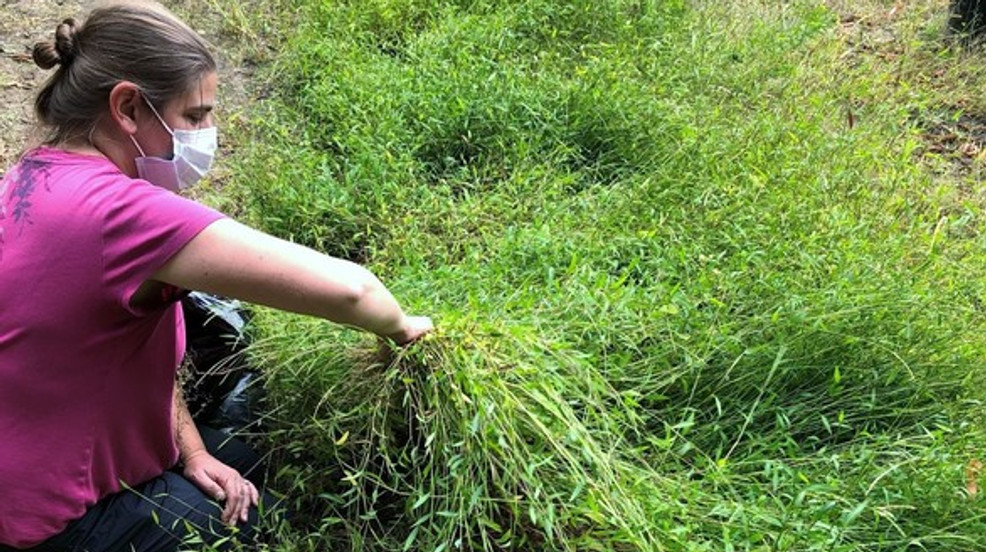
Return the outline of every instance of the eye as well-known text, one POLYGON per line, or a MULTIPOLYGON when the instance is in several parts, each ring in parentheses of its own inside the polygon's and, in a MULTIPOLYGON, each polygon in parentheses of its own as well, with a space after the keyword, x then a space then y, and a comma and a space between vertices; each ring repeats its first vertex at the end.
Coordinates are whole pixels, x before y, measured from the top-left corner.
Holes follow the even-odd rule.
POLYGON ((212 109, 200 109, 194 109, 187 111, 184 115, 184 117, 192 126, 199 127, 203 125, 211 124, 212 118, 212 109))

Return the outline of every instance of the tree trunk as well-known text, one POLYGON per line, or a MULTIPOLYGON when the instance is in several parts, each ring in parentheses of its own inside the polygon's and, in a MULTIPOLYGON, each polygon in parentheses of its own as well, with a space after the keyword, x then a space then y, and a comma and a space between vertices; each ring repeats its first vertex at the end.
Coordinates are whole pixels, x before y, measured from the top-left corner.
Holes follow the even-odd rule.
POLYGON ((986 0, 952 0, 948 27, 951 34, 957 37, 965 43, 969 43, 982 38, 986 32, 986 0))

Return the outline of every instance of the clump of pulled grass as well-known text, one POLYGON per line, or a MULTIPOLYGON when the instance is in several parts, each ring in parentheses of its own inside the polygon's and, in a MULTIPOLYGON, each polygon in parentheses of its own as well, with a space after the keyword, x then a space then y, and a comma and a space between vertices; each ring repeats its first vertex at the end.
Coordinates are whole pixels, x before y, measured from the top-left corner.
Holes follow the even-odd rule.
POLYGON ((622 435, 635 431, 637 416, 620 395, 578 351, 542 340, 532 329, 514 328, 505 333, 473 328, 445 330, 383 363, 376 351, 350 352, 322 348, 271 375, 295 405, 313 412, 306 426, 287 431, 290 440, 305 444, 304 458, 324 464, 325 472, 311 477, 323 486, 320 520, 332 519, 345 537, 388 549, 396 544, 406 550, 498 550, 505 549, 586 550, 604 541, 626 550, 650 550, 659 545, 644 507, 630 492, 633 480, 644 466, 631 456, 632 446, 622 435), (299 397, 286 370, 300 378, 332 378, 318 396, 299 397))

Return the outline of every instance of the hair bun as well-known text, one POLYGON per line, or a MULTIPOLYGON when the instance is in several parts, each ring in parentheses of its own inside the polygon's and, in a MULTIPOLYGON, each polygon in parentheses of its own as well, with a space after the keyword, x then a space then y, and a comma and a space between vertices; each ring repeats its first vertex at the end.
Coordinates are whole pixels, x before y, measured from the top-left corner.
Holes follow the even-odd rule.
POLYGON ((76 36, 80 28, 74 19, 68 17, 56 29, 54 42, 40 42, 35 45, 33 52, 33 58, 36 64, 43 69, 50 69, 57 65, 67 66, 73 61, 77 54, 76 36))

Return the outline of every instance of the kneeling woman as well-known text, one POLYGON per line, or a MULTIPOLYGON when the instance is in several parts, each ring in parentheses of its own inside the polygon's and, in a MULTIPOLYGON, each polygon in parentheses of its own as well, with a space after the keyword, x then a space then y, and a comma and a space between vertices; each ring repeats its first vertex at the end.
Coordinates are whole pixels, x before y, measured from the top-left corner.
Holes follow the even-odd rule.
POLYGON ((24 154, 0 184, 0 550, 175 551, 191 534, 224 547, 231 533, 248 542, 255 537, 260 482, 250 470, 256 459, 239 443, 221 447, 191 422, 175 379, 185 348, 180 299, 185 290, 201 290, 318 317, 368 331, 402 345, 432 330, 429 318, 407 316, 380 280, 361 267, 255 231, 175 192, 197 181, 209 167, 217 144, 212 114, 217 88, 216 62, 201 38, 166 10, 154 3, 120 2, 94 10, 81 26, 70 20, 58 27, 54 42, 37 45, 34 59, 44 69, 58 68, 36 99, 36 112, 50 134, 45 144, 24 154))

